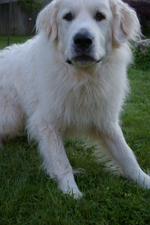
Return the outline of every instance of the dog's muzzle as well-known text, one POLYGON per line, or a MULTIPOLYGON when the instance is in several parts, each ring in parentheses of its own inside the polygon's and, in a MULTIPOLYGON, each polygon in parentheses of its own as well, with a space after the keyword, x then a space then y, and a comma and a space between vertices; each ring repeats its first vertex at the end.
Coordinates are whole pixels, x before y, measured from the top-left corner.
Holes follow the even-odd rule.
POLYGON ((72 62, 76 63, 82 66, 90 64, 94 62, 98 62, 97 63, 101 60, 97 60, 94 58, 93 51, 93 43, 94 39, 91 34, 87 31, 86 30, 82 30, 76 34, 75 35, 73 39, 73 58, 71 59, 67 58, 66 62, 69 64, 72 64, 72 62))
POLYGON ((77 33, 74 37, 74 45, 76 49, 76 51, 80 52, 84 52, 83 53, 88 51, 92 45, 92 41, 93 43, 91 35, 89 33, 85 32, 86 33, 77 33))

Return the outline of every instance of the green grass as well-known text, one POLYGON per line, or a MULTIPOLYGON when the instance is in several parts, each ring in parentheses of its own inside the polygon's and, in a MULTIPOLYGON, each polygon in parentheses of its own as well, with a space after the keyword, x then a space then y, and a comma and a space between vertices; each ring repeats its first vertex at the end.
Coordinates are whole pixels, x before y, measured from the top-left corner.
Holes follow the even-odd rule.
MULTIPOLYGON (((115 177, 104 171, 103 167, 96 162, 92 154, 94 146, 87 148, 82 141, 76 140, 71 140, 65 141, 65 148, 71 164, 75 168, 83 168, 85 173, 76 175, 75 177, 79 187, 83 194, 83 199, 76 201, 71 197, 64 195, 57 189, 57 185, 55 181, 48 178, 40 167, 41 161, 35 145, 28 144, 25 137, 8 142, 0 152, 0 225, 79 225, 150 225, 150 190, 141 190, 138 186, 123 178, 119 177, 115 177)), ((150 167, 150 72, 136 69, 136 66, 129 69, 129 77, 132 91, 128 97, 121 116, 122 124, 122 128, 128 144, 133 150, 142 168, 147 172, 150 167)), ((21 42, 26 40, 19 37, 19 39, 11 39, 21 42)), ((5 38, 0 36, 0 45, 3 39, 3 48, 5 38)))
MULTIPOLYGON (((29 36, 10 36, 10 45, 14 43, 22 43, 26 41, 26 40, 30 38, 29 36)), ((6 36, 0 36, 0 49, 2 49, 7 46, 8 41, 8 37, 6 36)))

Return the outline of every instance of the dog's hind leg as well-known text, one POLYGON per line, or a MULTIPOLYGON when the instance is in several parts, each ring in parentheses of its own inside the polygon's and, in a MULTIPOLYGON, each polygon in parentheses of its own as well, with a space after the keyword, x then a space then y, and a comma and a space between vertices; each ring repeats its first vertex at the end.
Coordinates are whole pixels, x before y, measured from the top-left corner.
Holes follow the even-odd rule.
POLYGON ((38 142, 39 150, 43 158, 43 166, 47 173, 50 177, 56 179, 58 183, 58 186, 63 192, 74 196, 75 199, 80 198, 82 195, 78 188, 73 175, 73 171, 66 154, 60 134, 57 128, 49 125, 43 120, 42 120, 41 116, 35 115, 33 119, 33 117, 29 119, 27 127, 27 130, 30 136, 38 142))
POLYGON ((23 116, 22 112, 21 107, 16 104, 14 103, 16 102, 11 101, 8 96, 4 96, 1 92, 0 101, 0 147, 4 146, 3 145, 3 141, 5 141, 23 133, 23 129, 24 125, 23 120, 23 116))
POLYGON ((127 144, 122 133, 121 129, 118 124, 118 126, 116 127, 114 126, 113 128, 109 129, 109 131, 101 133, 101 137, 103 145, 106 150, 114 160, 121 168, 123 172, 124 176, 133 181, 138 183, 139 185, 140 186, 144 188, 150 188, 150 178, 147 174, 143 172, 138 163, 132 151, 127 144))

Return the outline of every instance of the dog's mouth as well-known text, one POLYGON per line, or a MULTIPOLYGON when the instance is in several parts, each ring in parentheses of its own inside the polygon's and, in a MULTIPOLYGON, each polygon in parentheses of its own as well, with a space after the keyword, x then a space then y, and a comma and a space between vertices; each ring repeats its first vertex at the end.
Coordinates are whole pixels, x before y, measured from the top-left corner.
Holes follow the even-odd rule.
POLYGON ((90 65, 94 63, 98 63, 103 59, 100 59, 98 60, 91 56, 84 54, 80 54, 82 55, 75 56, 74 58, 70 59, 67 58, 66 62, 69 64, 76 64, 80 66, 86 66, 90 65))

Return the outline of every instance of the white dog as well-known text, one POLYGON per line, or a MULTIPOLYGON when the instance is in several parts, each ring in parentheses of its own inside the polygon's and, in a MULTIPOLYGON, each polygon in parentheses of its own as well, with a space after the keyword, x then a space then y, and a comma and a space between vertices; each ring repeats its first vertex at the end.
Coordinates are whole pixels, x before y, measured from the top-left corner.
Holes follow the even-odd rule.
POLYGON ((126 69, 132 58, 128 40, 134 40, 140 35, 140 26, 135 12, 126 4, 119 0, 75 0, 55 0, 39 13, 36 25, 38 33, 36 37, 21 45, 14 45, 0 52, 0 141, 1 145, 8 138, 12 138, 22 132, 26 127, 29 137, 37 141, 41 155, 43 156, 43 165, 50 177, 57 180, 59 188, 65 193, 73 194, 75 198, 81 197, 82 195, 78 188, 73 175, 73 171, 66 155, 62 139, 68 135, 86 135, 102 143, 106 151, 121 169, 125 177, 137 183, 144 188, 150 188, 150 177, 143 172, 139 166, 132 151, 126 143, 119 124, 119 114, 128 89, 128 81, 126 75, 126 69))

